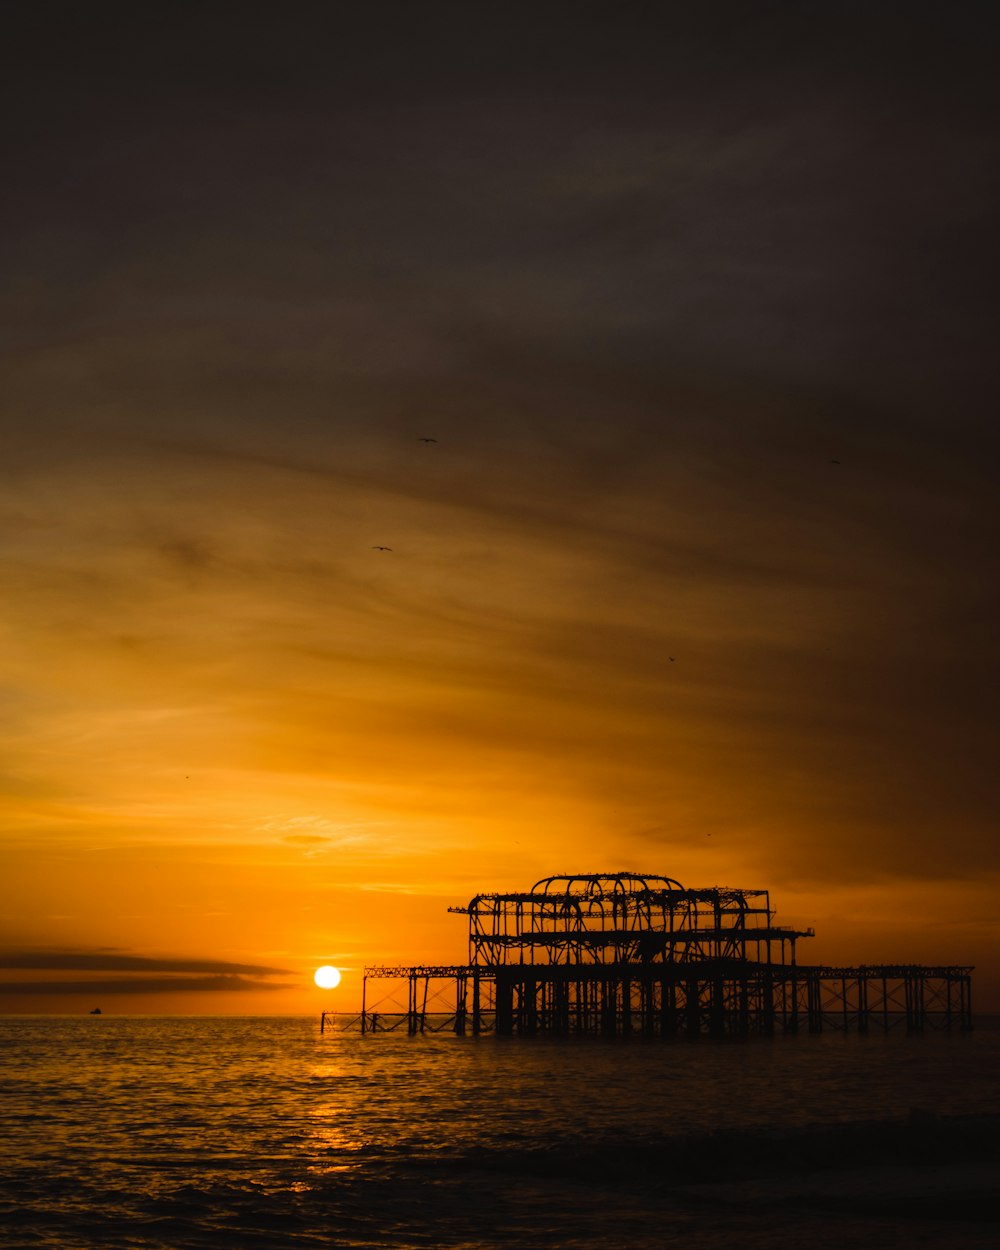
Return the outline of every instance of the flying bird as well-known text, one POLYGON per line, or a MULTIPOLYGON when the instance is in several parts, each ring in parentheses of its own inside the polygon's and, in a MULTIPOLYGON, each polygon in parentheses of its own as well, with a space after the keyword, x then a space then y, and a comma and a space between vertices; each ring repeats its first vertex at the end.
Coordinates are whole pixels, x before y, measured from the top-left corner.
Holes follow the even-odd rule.
POLYGON ((417 440, 426 443, 436 443, 439 441, 435 438, 429 437, 419 437, 417 440))
POLYGON ((372 549, 382 551, 390 551, 394 550, 391 547, 379 545, 373 545, 372 549))

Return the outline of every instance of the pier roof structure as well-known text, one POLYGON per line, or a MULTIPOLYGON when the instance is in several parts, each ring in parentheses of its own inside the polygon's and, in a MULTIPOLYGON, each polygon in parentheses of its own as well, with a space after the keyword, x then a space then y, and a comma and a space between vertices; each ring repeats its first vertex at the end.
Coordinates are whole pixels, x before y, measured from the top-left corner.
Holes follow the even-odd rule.
POLYGON ((469 963, 490 968, 510 964, 578 964, 667 963, 724 958, 794 961, 796 940, 814 935, 812 930, 775 926, 768 890, 725 887, 688 889, 672 878, 652 874, 621 872, 546 877, 524 892, 476 894, 466 906, 448 909, 469 917, 469 963))

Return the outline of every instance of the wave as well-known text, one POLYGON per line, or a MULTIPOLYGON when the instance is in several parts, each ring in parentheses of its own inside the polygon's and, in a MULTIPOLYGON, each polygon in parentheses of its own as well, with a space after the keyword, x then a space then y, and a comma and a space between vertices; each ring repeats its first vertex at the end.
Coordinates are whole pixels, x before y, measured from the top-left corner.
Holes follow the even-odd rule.
POLYGON ((647 1187, 652 1182, 661 1187, 758 1178, 878 1166, 917 1167, 950 1165, 965 1161, 1000 1160, 1000 1115, 939 1116, 914 1108, 906 1116, 891 1120, 815 1124, 785 1128, 724 1128, 702 1133, 633 1135, 620 1132, 603 1136, 599 1142, 582 1142, 578 1136, 534 1145, 505 1146, 484 1144, 453 1153, 445 1149, 412 1157, 410 1164, 416 1167, 484 1170, 561 1178, 601 1186, 647 1187))

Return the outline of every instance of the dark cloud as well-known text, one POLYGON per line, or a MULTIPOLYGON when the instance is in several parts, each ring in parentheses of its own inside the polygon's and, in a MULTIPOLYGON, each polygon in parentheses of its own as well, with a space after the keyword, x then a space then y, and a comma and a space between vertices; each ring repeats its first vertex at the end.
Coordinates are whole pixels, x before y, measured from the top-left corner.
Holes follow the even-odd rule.
POLYGON ((18 295, 21 333, 63 327, 107 340, 126 324, 133 338, 187 359, 186 377, 172 382, 192 395, 223 373, 251 404, 256 383, 317 350, 347 375, 413 374, 447 363, 479 338, 506 331, 630 360, 640 350, 709 369, 822 378, 857 387, 889 376, 918 403, 929 375, 956 380, 977 362, 986 289, 980 263, 989 237, 991 127, 971 109, 985 73, 973 9, 951 19, 950 39, 934 41, 934 25, 907 10, 905 22, 827 11, 807 21, 777 6, 750 20, 736 8, 720 19, 693 20, 634 5, 625 12, 595 6, 569 23, 532 14, 499 21, 433 6, 398 74, 393 51, 412 22, 395 8, 391 27, 338 10, 336 30, 316 11, 309 40, 285 42, 299 21, 207 17, 187 44, 184 20, 140 20, 127 12, 78 32, 91 57, 60 43, 80 22, 72 10, 20 61, 10 90, 26 93, 18 114, 49 120, 8 201, 15 258, 28 290, 18 295), (227 49, 217 62, 201 60, 216 42, 227 49), (497 30, 465 46, 480 22, 497 30), (231 350, 242 341, 247 350, 234 371, 231 350))
POLYGON ((287 984, 264 981, 249 977, 233 976, 167 976, 160 977, 124 977, 113 979, 87 979, 73 980, 11 981, 0 983, 0 992, 12 996, 48 996, 67 995, 93 997, 113 995, 142 994, 211 993, 276 991, 288 988, 287 984))
POLYGON ((26 951, 0 954, 0 968, 26 970, 82 971, 184 973, 216 973, 228 979, 244 974, 254 976, 288 975, 288 969, 211 960, 157 958, 127 955, 114 952, 46 951, 26 951))
POLYGON ((0 970, 89 973, 98 972, 121 974, 110 978, 80 976, 70 980, 9 980, 0 984, 0 992, 15 998, 20 995, 35 997, 60 995, 87 996, 91 997, 189 992, 206 993, 286 989, 289 983, 272 978, 290 976, 289 969, 206 959, 159 958, 129 955, 111 951, 64 951, 37 950, 0 953, 0 970))

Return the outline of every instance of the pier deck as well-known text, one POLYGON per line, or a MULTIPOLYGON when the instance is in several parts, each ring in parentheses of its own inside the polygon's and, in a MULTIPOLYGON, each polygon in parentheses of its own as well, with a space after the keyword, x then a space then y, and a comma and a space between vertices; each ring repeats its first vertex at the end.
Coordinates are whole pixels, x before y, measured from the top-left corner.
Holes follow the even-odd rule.
POLYGON ((365 967, 363 1010, 351 1023, 363 1032, 402 1030, 411 1034, 433 1031, 510 1036, 590 1034, 608 1036, 715 1036, 834 1031, 847 1032, 965 1030, 972 1028, 971 967, 872 965, 853 967, 766 965, 746 961, 710 960, 696 964, 650 965, 570 965, 365 967))

